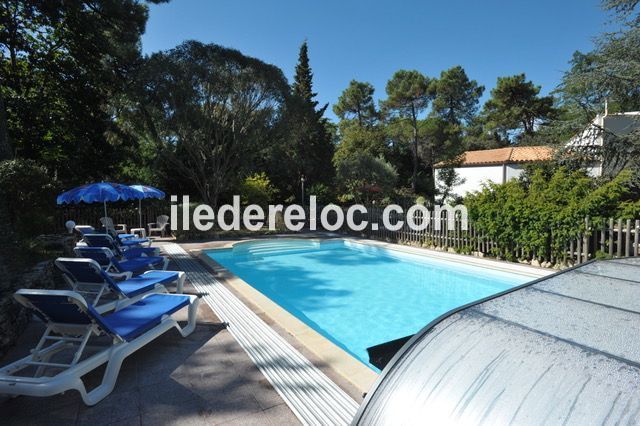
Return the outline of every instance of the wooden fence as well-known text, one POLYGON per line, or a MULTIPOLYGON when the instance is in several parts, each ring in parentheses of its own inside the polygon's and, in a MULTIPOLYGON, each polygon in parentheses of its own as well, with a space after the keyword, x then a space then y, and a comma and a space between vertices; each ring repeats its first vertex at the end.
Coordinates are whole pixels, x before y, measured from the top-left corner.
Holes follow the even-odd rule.
MULTIPOLYGON (((354 231, 347 226, 346 221, 338 231, 346 234, 381 240, 482 256, 495 256, 508 250, 512 259, 530 261, 540 257, 516 247, 504 248, 494 241, 474 223, 470 220, 465 231, 458 216, 452 221, 448 220, 446 210, 438 218, 431 216, 428 224, 420 211, 414 214, 414 222, 425 229, 415 231, 408 226, 406 213, 392 213, 389 218, 389 228, 383 224, 383 207, 367 207, 367 213, 356 213, 353 220, 357 224, 367 220, 368 226, 360 231, 354 231), (400 221, 404 224, 398 229, 390 229, 400 221)), ((582 235, 565 242, 562 258, 550 257, 546 266, 553 264, 574 265, 599 257, 619 257, 640 256, 640 220, 612 219, 596 222, 585 217, 582 235)), ((79 224, 99 226, 99 218, 103 216, 102 205, 70 206, 57 209, 55 226, 63 233, 65 221, 71 220, 79 224)), ((117 223, 124 223, 130 228, 139 226, 138 207, 128 206, 108 206, 108 214, 117 223)), ((142 203, 142 225, 145 226, 162 214, 169 214, 170 204, 166 201, 149 200, 142 203)), ((320 229, 319 215, 322 208, 318 207, 316 225, 320 229)), ((335 213, 329 215, 329 223, 335 223, 335 213)), ((342 208, 343 214, 346 218, 347 208, 342 208)))
MULTIPOLYGON (((445 211, 438 217, 430 217, 428 227, 420 211, 415 214, 414 223, 425 228, 421 230, 414 230, 408 226, 406 213, 392 213, 388 221, 392 228, 403 220, 403 225, 398 229, 390 229, 383 224, 383 208, 369 207, 366 214, 356 213, 353 220, 357 224, 364 220, 368 221, 368 226, 360 231, 351 230, 345 222, 339 231, 350 235, 410 245, 418 245, 437 249, 481 256, 491 256, 508 251, 512 259, 536 262, 541 257, 533 253, 527 253, 519 247, 501 247, 475 224, 471 220, 467 224, 467 229, 463 229, 462 223, 459 217, 450 222, 445 211)), ((570 265, 582 263, 595 258, 640 256, 640 220, 609 219, 595 224, 589 218, 585 218, 584 233, 565 242, 562 256, 546 256, 545 267, 553 264, 570 265)), ((330 223, 336 219, 335 214, 329 216, 330 223)), ((342 209, 345 217, 348 209, 342 209)))

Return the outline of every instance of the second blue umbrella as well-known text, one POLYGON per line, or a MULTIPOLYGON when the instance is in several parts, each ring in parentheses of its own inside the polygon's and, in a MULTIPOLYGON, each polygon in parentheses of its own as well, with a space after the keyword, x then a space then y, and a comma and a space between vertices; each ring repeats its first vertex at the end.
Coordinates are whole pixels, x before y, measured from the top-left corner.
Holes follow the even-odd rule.
MULTIPOLYGON (((146 185, 137 184, 129 186, 145 195, 142 198, 165 199, 165 193, 158 189, 151 186, 146 185)), ((139 227, 142 228, 141 202, 141 197, 139 200, 139 227)))

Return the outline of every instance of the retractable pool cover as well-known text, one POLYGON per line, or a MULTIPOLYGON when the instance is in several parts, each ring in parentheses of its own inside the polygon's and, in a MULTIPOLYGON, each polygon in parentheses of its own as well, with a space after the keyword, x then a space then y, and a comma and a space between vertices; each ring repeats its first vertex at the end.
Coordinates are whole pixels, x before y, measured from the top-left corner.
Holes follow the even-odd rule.
POLYGON ((392 424, 572 424, 576 425, 603 424, 639 424, 640 417, 640 257, 606 261, 595 261, 535 281, 454 311, 434 321, 413 337, 388 364, 368 394, 352 422, 359 425, 392 424))

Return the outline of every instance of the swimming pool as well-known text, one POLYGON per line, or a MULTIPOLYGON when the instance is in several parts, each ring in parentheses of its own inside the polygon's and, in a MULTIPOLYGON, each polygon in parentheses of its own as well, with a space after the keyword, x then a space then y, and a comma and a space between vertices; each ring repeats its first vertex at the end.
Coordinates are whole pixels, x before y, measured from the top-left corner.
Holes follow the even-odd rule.
POLYGON ((206 250, 208 256, 328 339, 377 372, 368 362, 367 347, 416 333, 429 322, 447 311, 531 280, 529 276, 495 270, 344 240, 319 241, 315 240, 279 239, 239 243, 230 249, 206 250))

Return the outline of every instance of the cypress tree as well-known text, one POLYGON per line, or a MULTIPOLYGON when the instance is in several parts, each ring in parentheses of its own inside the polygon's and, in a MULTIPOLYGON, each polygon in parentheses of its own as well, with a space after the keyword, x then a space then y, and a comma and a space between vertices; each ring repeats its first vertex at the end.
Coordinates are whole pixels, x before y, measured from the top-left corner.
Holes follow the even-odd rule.
MULTIPOLYGON (((318 102, 314 99, 317 94, 313 92, 313 73, 309 64, 308 47, 306 40, 300 47, 298 63, 295 69, 294 81, 291 88, 291 98, 289 102, 289 126, 292 145, 292 171, 296 169, 297 176, 293 177, 296 183, 303 174, 310 185, 317 184, 330 184, 334 174, 332 160, 334 149, 332 141, 332 136, 328 129, 327 119, 323 117, 327 104, 317 110, 318 102)), ((297 192, 297 184, 293 184, 291 189, 297 192)))
POLYGON ((311 105, 315 108, 319 102, 312 100, 318 94, 313 92, 312 85, 313 73, 309 65, 308 46, 306 39, 300 47, 298 62, 295 68, 295 75, 292 90, 293 94, 311 105))

